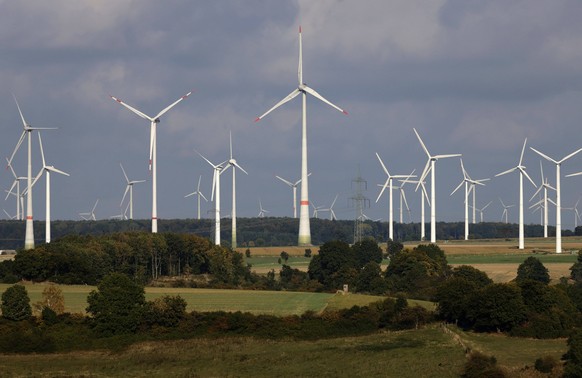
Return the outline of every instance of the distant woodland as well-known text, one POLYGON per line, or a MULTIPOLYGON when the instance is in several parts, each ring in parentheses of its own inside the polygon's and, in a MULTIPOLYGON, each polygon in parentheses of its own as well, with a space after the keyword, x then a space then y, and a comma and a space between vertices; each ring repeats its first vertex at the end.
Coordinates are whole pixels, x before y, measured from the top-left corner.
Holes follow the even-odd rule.
MULTIPOLYGON (((299 220, 286 217, 266 217, 264 218, 237 218, 237 235, 238 247, 281 246, 296 245, 299 220)), ((70 235, 87 235, 98 236, 116 232, 137 231, 149 231, 151 226, 149 220, 136 220, 60 221, 56 220, 51 223, 52 241, 70 235)), ((353 244, 354 234, 354 220, 328 220, 311 218, 312 241, 314 245, 321 245, 333 239, 353 244)), ((159 232, 194 234, 201 237, 212 238, 214 221, 210 219, 161 219, 159 223, 159 232)), ((490 238, 513 238, 518 236, 518 225, 495 222, 486 222, 470 225, 470 239, 490 238)), ((22 249, 25 229, 24 221, 0 220, 0 249, 22 249)), ((437 221, 437 234, 439 240, 454 240, 464 238, 464 222, 449 223, 437 221)), ((362 225, 362 235, 384 243, 388 238, 388 222, 364 221, 362 225)), ((394 227, 395 241, 417 241, 420 237, 420 223, 396 223, 394 227)), ((222 219, 222 245, 230 246, 231 234, 231 219, 222 219)), ((525 237, 543 237, 543 227, 539 225, 525 225, 525 237)), ((44 221, 34 221, 36 243, 44 242, 44 221)), ((573 230, 563 230, 563 236, 582 235, 582 225, 573 230)), ((426 224, 426 238, 430 239, 430 225, 426 224)), ((548 227, 549 236, 555 235, 555 227, 548 227)))

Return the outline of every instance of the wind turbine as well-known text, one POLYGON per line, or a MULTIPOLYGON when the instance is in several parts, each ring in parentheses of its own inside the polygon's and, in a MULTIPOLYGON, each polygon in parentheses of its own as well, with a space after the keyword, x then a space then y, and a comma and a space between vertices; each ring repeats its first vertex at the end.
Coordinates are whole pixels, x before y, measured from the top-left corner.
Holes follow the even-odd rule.
POLYGON ((524 249, 524 228, 523 199, 523 175, 531 182, 533 186, 537 188, 537 186, 530 177, 525 170, 527 168, 523 164, 523 158, 526 145, 527 141, 527 137, 525 139, 520 157, 518 165, 510 169, 495 175, 496 177, 517 171, 519 171, 519 183, 520 181, 519 193, 520 197, 519 202, 519 249, 524 249))
POLYGON ((31 132, 34 130, 42 130, 57 129, 55 128, 34 128, 25 121, 17 100, 15 96, 13 96, 17 106, 23 125, 23 131, 11 156, 8 160, 8 166, 10 166, 15 155, 26 136, 27 137, 28 151, 27 176, 27 199, 25 241, 24 249, 33 249, 34 247, 33 210, 32 205, 32 170, 31 153, 32 145, 31 132))
POLYGON ((171 109, 180 102, 188 97, 193 92, 189 92, 162 110, 156 116, 151 117, 125 103, 121 100, 113 96, 110 96, 111 98, 135 114, 142 118, 150 121, 150 143, 149 164, 149 168, 152 173, 152 233, 157 233, 157 186, 157 154, 156 131, 157 125, 160 121, 160 117, 171 109))
POLYGON ((323 206, 316 206, 312 200, 311 205, 313 208, 313 218, 319 219, 318 218, 318 211, 320 210, 324 210, 323 206))
POLYGON ((227 165, 232 166, 232 203, 231 220, 232 224, 231 239, 231 248, 234 249, 237 247, 236 222, 236 169, 238 168, 243 172, 248 175, 248 173, 238 164, 236 160, 233 156, 232 141, 232 134, 230 131, 230 158, 227 165))
POLYGON ((255 120, 255 122, 259 121, 271 112, 277 108, 291 100, 302 93, 302 153, 301 176, 301 191, 300 214, 300 218, 298 242, 299 246, 306 246, 311 245, 311 239, 309 213, 308 182, 307 145, 307 129, 306 106, 307 93, 339 111, 347 115, 346 111, 333 104, 303 82, 302 57, 302 46, 301 27, 299 27, 299 53, 298 76, 298 87, 287 96, 262 115, 255 120))
POLYGON ((51 206, 50 183, 50 176, 51 172, 52 172, 67 176, 71 176, 69 174, 58 169, 51 165, 52 166, 47 165, 45 160, 41 136, 38 132, 39 143, 43 165, 32 183, 31 188, 39 180, 44 172, 46 176, 46 185, 45 211, 45 215, 46 219, 45 224, 45 242, 50 244, 51 240, 51 206))
POLYGON ((99 200, 100 199, 97 199, 91 211, 92 212, 80 213, 79 212, 80 217, 84 220, 89 220, 96 221, 95 210, 98 204, 99 200))
POLYGON ((428 159, 422 174, 417 185, 417 189, 421 182, 425 179, 429 172, 431 173, 431 197, 430 201, 431 207, 431 243, 436 243, 436 211, 435 188, 435 174, 436 162, 440 159, 463 156, 460 154, 453 154, 431 155, 424 143, 420 137, 417 131, 413 127, 413 130, 417 137, 423 149, 427 155, 428 159))
MULTIPOLYGON (((451 197, 464 183, 465 189, 465 197, 464 201, 465 207, 465 221, 464 240, 469 240, 469 211, 468 213, 469 205, 469 194, 472 187, 473 193, 475 195, 475 185, 482 185, 482 186, 486 185, 481 182, 488 179, 478 180, 472 180, 466 171, 464 167, 462 159, 460 159, 461 168, 463 175, 463 179, 459 185, 451 192, 451 197)), ((475 205, 473 203, 473 210, 475 205)), ((473 196, 473 200, 476 198, 473 196)))
POLYGON ((508 221, 508 209, 516 205, 505 205, 503 201, 502 201, 500 197, 499 200, 500 201, 503 208, 504 209, 501 218, 502 221, 505 216, 505 222, 507 225, 508 221))
POLYGON ((6 200, 11 194, 16 196, 16 215, 15 219, 23 220, 24 200, 23 196, 21 195, 20 188, 20 180, 25 180, 28 178, 21 176, 17 176, 12 166, 6 157, 7 166, 10 170, 14 178, 13 184, 7 192, 8 193, 5 199, 6 200), (11 191, 16 188, 16 193, 11 191))
MULTIPOLYGON (((293 183, 279 176, 274 176, 292 188, 293 196, 293 210, 294 218, 297 218, 297 211, 296 207, 297 199, 297 186, 302 180, 300 179, 293 183)), ((309 177, 311 174, 310 172, 307 176, 309 177)))
POLYGON ((3 210, 9 220, 13 220, 17 218, 17 215, 11 216, 4 208, 3 210))
POLYGON ((336 195, 329 208, 323 208, 319 210, 323 211, 327 211, 330 212, 330 220, 337 220, 336 215, 333 209, 333 207, 335 204, 338 198, 339 194, 336 194, 336 195))
POLYGON ((375 153, 383 169, 387 176, 386 182, 384 184, 376 200, 376 204, 378 202, 385 189, 389 187, 389 236, 390 240, 394 241, 393 228, 393 179, 398 179, 402 178, 404 179, 412 177, 416 177, 417 176, 405 175, 390 175, 390 174, 378 153, 375 153))
POLYGON ((574 228, 577 228, 578 226, 578 220, 581 219, 580 216, 578 209, 579 201, 580 203, 580 197, 573 207, 569 207, 567 208, 565 207, 562 209, 567 210, 572 210, 574 214, 574 228))
POLYGON ((259 199, 259 212, 258 217, 260 218, 264 218, 265 214, 266 213, 270 212, 262 207, 262 203, 260 197, 259 199))
POLYGON ((483 217, 484 211, 487 207, 491 205, 493 201, 488 202, 486 205, 479 209, 479 208, 474 209, 477 210, 480 214, 480 222, 483 223, 483 217))
POLYGON ((226 171, 230 166, 226 161, 216 165, 214 164, 197 151, 196 151, 205 161, 213 167, 213 178, 211 200, 215 202, 215 245, 221 245, 220 212, 220 175, 226 171))
POLYGON ((121 201, 120 206, 121 208, 125 199, 128 192, 129 192, 129 213, 130 211, 129 219, 133 221, 133 185, 138 183, 142 183, 146 181, 144 180, 129 180, 129 179, 121 163, 119 163, 127 183, 125 192, 121 201))
POLYGON ((201 219, 200 214, 200 197, 202 197, 207 203, 207 199, 200 190, 201 176, 200 174, 198 182, 197 189, 197 190, 184 196, 184 198, 191 197, 189 196, 196 195, 197 197, 197 219, 199 220, 201 219))
POLYGON ((545 159, 555 164, 556 164, 556 253, 562 253, 561 232, 561 191, 560 186, 561 176, 560 172, 562 163, 582 151, 582 148, 579 149, 571 153, 558 161, 553 159, 537 150, 531 147, 532 150, 545 159))
POLYGON ((544 178, 543 168, 542 166, 542 162, 540 161, 541 182, 539 187, 530 199, 530 203, 535 196, 539 194, 542 189, 544 190, 543 198, 535 204, 530 207, 534 207, 540 205, 543 210, 542 217, 543 215, 544 234, 544 238, 548 237, 547 227, 548 223, 548 200, 551 201, 548 197, 548 189, 555 190, 549 183, 547 178, 544 178))

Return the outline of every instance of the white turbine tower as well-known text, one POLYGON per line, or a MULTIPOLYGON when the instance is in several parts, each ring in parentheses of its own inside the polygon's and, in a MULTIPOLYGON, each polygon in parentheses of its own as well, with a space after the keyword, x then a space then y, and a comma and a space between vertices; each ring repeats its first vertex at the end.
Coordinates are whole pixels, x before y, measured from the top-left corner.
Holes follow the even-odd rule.
POLYGON ((92 212, 80 213, 79 212, 80 217, 84 220, 89 220, 96 221, 95 210, 98 204, 99 200, 100 199, 97 199, 91 211, 92 212))
POLYGON ((574 228, 577 228, 578 226, 578 220, 581 219, 580 216, 579 212, 578 207, 580 201, 580 197, 573 207, 564 207, 561 209, 565 210, 569 210, 573 211, 574 217, 574 228))
POLYGON ((502 221, 505 216, 505 222, 507 225, 508 221, 508 209, 515 206, 516 205, 505 205, 503 201, 502 201, 500 197, 499 200, 503 208, 504 209, 502 213, 501 219, 502 221))
POLYGON ((40 178, 44 172, 46 176, 46 183, 45 214, 46 219, 45 224, 45 239, 46 243, 51 243, 51 209, 50 176, 51 172, 52 172, 67 176, 71 176, 69 174, 58 169, 51 165, 52 166, 47 165, 45 159, 41 137, 40 133, 38 133, 39 143, 43 165, 34 180, 31 187, 33 187, 40 178))
POLYGON ((260 197, 259 199, 259 210, 258 217, 260 218, 264 218, 265 214, 269 212, 270 211, 266 210, 262 207, 262 203, 260 197))
POLYGON ((560 171, 561 169, 561 164, 565 161, 569 159, 581 151, 582 151, 582 148, 575 151, 566 156, 560 160, 555 160, 542 153, 534 148, 530 147, 532 150, 545 159, 555 164, 556 164, 556 253, 562 253, 561 230, 561 191, 560 187, 561 175, 560 171))
POLYGON ((133 188, 134 184, 142 183, 146 181, 144 180, 129 180, 129 179, 121 163, 120 162, 120 166, 127 183, 125 192, 120 203, 120 209, 126 197, 128 192, 129 192, 129 204, 128 202, 129 210, 129 214, 130 212, 129 219, 133 221, 133 188))
POLYGON ((33 249, 35 244, 34 239, 33 219, 32 196, 32 170, 31 153, 32 145, 31 132, 34 130, 43 130, 56 129, 54 128, 32 128, 25 120, 15 96, 14 97, 23 125, 23 131, 19 140, 11 156, 8 160, 8 165, 10 166, 16 153, 23 141, 27 135, 28 152, 27 175, 27 199, 25 241, 24 249, 33 249))
POLYGON ((200 174, 198 182, 197 189, 195 192, 190 193, 183 197, 185 197, 186 198, 195 195, 197 196, 197 219, 199 220, 201 219, 200 214, 200 197, 202 197, 206 202, 208 201, 206 197, 204 196, 200 190, 201 176, 200 174))
POLYGON ((188 97, 193 92, 189 92, 173 103, 162 110, 156 116, 151 117, 125 103, 121 100, 115 97, 111 96, 111 98, 135 114, 142 118, 150 121, 150 143, 149 164, 149 168, 152 173, 152 233, 157 233, 158 228, 157 223, 158 218, 157 215, 157 154, 156 131, 157 125, 160 121, 160 117, 171 109, 180 102, 188 97))
POLYGON ((306 106, 307 93, 345 114, 347 114, 346 111, 333 104, 303 82, 302 63, 302 47, 301 26, 299 29, 299 53, 298 76, 298 87, 287 96, 254 121, 258 121, 262 119, 272 111, 291 100, 302 93, 302 153, 301 176, 301 191, 300 214, 300 220, 298 242, 299 246, 306 246, 311 245, 311 239, 309 213, 308 182, 307 145, 307 129, 306 106))
POLYGON ((399 187, 395 187, 395 189, 398 189, 400 194, 399 199, 399 223, 402 224, 403 222, 403 204, 405 205, 408 213, 409 221, 410 222, 411 221, 411 217, 409 205, 408 205, 405 193, 404 188, 403 188, 406 183, 410 183, 412 182, 408 179, 411 177, 415 177, 413 175, 416 170, 417 169, 413 169, 410 174, 409 177, 403 180, 399 180, 401 184, 400 185, 399 187))
MULTIPOLYGON (((472 187, 473 193, 473 201, 475 198, 475 185, 481 185, 483 186, 486 185, 481 182, 489 179, 476 180, 472 180, 466 171, 464 167, 462 159, 460 159, 460 163, 463 175, 463 179, 459 185, 452 191, 451 196, 464 184, 465 188, 464 209, 465 222, 464 241, 469 239, 469 203, 469 194, 472 187)), ((473 209, 475 209, 474 204, 473 202, 473 209)))
POLYGON ((431 173, 431 196, 430 200, 431 208, 431 243, 436 243, 436 211, 435 188, 435 174, 436 162, 440 159, 463 156, 460 154, 453 154, 431 155, 424 143, 420 137, 417 131, 413 127, 413 130, 417 137, 423 149, 427 155, 428 159, 422 174, 417 185, 417 190, 421 183, 425 179, 429 172, 431 173))
POLYGON ((530 203, 534 198, 535 196, 539 194, 542 189, 544 190, 543 198, 539 201, 530 207, 531 208, 539 205, 543 211, 542 213, 544 230, 544 238, 548 238, 548 201, 553 202, 552 200, 548 198, 548 189, 555 190, 549 183, 547 178, 544 178, 543 168, 542 166, 542 162, 540 161, 541 182, 539 187, 530 199, 530 203))
POLYGON ((7 192, 7 197, 6 195, 5 201, 12 193, 16 198, 16 215, 15 219, 23 220, 24 200, 23 196, 21 195, 20 186, 20 181, 26 180, 28 177, 21 176, 17 176, 12 166, 6 157, 7 166, 10 170, 14 178, 13 184, 7 192), (12 192, 16 188, 16 193, 12 192))
MULTIPOLYGON (((293 196, 293 217, 297 219, 297 210, 296 206, 297 200, 297 186, 302 180, 300 179, 293 183, 279 176, 274 176, 292 188, 293 196)), ((309 176, 312 174, 310 173, 307 175, 309 176)))
POLYGON ((530 177, 525 170, 527 168, 523 164, 523 158, 526 145, 527 141, 527 137, 525 139, 520 157, 518 165, 510 169, 495 175, 496 177, 517 171, 519 171, 519 184, 520 182, 519 191, 519 244, 518 249, 524 249, 524 220, 523 207, 524 203, 523 198, 523 176, 525 175, 527 179, 531 182, 533 186, 537 188, 537 186, 530 177))
POLYGON ((417 191, 419 185, 421 188, 421 192, 420 196, 421 202, 421 214, 420 225, 421 231, 420 240, 424 242, 426 233, 425 228, 425 199, 429 206, 431 205, 425 185, 425 181, 415 180, 409 180, 408 182, 412 183, 417 184, 417 191))
POLYGON ((205 161, 213 167, 213 178, 211 200, 215 202, 215 244, 220 246, 221 242, 221 228, 220 220, 221 222, 220 205, 220 175, 226 171, 230 166, 228 163, 225 167, 225 164, 229 161, 225 161, 217 165, 214 164, 197 151, 196 151, 205 161))
POLYGON ((386 182, 384 184, 376 200, 376 204, 378 202, 385 189, 388 188, 389 190, 389 239, 393 241, 394 240, 393 229, 393 179, 399 179, 401 178, 406 179, 411 177, 415 177, 417 176, 405 175, 391 175, 380 157, 378 153, 375 153, 383 169, 387 176, 386 182))
POLYGON ((241 171, 248 175, 248 173, 238 164, 236 160, 233 156, 232 141, 232 133, 230 133, 230 158, 228 161, 228 165, 232 167, 232 203, 231 220, 232 224, 231 241, 231 248, 234 249, 237 247, 236 222, 236 169, 240 169, 241 171))

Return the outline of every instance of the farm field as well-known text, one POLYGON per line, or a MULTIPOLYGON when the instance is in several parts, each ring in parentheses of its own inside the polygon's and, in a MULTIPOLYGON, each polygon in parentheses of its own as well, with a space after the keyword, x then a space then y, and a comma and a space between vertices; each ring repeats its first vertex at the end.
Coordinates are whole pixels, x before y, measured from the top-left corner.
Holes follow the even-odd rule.
POLYGON ((532 366, 537 358, 550 355, 559 359, 567 349, 565 340, 527 340, 498 335, 466 333, 453 328, 453 333, 446 333, 437 325, 422 329, 393 332, 381 332, 365 336, 306 341, 289 340, 277 341, 244 337, 238 337, 150 342, 135 344, 124 350, 114 353, 97 351, 60 354, 3 355, 0 361, 0 368, 4 376, 10 377, 37 376, 41 377, 58 376, 148 377, 232 376, 245 377, 290 376, 349 377, 359 376, 380 377, 459 377, 465 363, 464 346, 454 339, 454 335, 471 348, 496 357, 499 364, 517 377, 524 366, 532 366))
MULTIPOLYGON (((338 294, 273 291, 229 290, 211 289, 169 288, 146 287, 146 299, 151 300, 164 295, 179 295, 187 301, 187 311, 239 311, 257 314, 286 315, 299 315, 307 311, 322 312, 330 303, 333 309, 347 308, 357 305, 363 306, 382 299, 383 297, 355 294, 342 295, 338 294)), ((84 313, 87 306, 86 296, 96 287, 81 285, 59 285, 64 294, 66 311, 73 313, 84 313)), ((46 284, 38 284, 26 283, 25 285, 32 303, 39 302, 46 284)), ((0 293, 3 293, 11 285, 7 284, 0 284, 0 293)))

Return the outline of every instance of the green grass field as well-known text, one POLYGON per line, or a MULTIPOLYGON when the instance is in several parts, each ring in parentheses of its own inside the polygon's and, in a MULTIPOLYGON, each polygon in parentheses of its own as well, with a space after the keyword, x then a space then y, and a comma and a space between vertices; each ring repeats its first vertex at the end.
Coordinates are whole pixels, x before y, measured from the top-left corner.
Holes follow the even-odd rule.
POLYGON ((355 376, 416 378, 421 377, 459 377, 466 359, 464 353, 465 346, 453 338, 455 334, 470 348, 496 357, 499 364, 509 372, 509 376, 539 376, 535 375, 521 375, 521 370, 526 366, 532 367, 537 358, 550 355, 559 359, 567 349, 565 340, 537 340, 513 338, 498 334, 483 334, 465 333, 451 326, 453 334, 445 333, 437 324, 423 329, 392 332, 379 332, 371 335, 310 341, 287 340, 277 341, 247 337, 212 338, 138 343, 116 353, 96 351, 59 354, 3 355, 0 361, 1 376, 14 377, 79 377, 83 376, 100 377, 202 377, 213 376, 259 377, 286 376, 351 377, 355 376))
POLYGON ((467 255, 447 255, 447 260, 449 264, 464 264, 468 265, 475 264, 505 264, 509 263, 516 264, 521 264, 530 256, 537 258, 543 263, 562 263, 573 264, 577 259, 577 255, 567 254, 487 254, 471 254, 467 255))
MULTIPOLYGON (((209 289, 171 288, 155 288, 147 287, 146 292, 146 299, 151 300, 164 295, 179 295, 187 301, 187 311, 239 311, 257 314, 288 315, 301 314, 308 310, 317 312, 321 312, 329 306, 333 309, 347 308, 357 305, 362 306, 382 299, 382 297, 354 294, 345 295, 337 294, 276 291, 229 290, 209 289)), ((72 285, 60 285, 65 301, 66 312, 75 313, 84 313, 87 306, 86 298, 90 291, 95 290, 94 286, 72 285)), ((40 301, 46 284, 37 284, 27 283, 25 285, 32 303, 40 301)), ((5 284, 0 284, 0 293, 4 292, 11 285, 5 284)))

